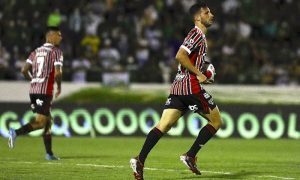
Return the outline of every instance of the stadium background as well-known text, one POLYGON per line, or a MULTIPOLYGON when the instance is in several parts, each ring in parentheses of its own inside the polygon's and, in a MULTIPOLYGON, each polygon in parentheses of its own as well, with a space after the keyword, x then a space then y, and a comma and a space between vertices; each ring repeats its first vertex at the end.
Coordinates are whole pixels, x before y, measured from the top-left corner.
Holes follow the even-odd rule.
MULTIPOLYGON (((95 0, 86 1, 82 0, 55 0, 51 1, 43 0, 0 0, 0 24, 1 46, 0 66, 1 70, 0 79, 7 80, 19 80, 23 78, 19 75, 20 68, 30 51, 44 42, 43 33, 47 24, 61 27, 64 39, 61 46, 65 57, 64 67, 65 71, 64 80, 71 81, 80 81, 80 72, 87 72, 87 81, 102 81, 102 72, 129 72, 131 82, 170 82, 173 76, 169 77, 177 70, 174 61, 174 57, 186 33, 193 25, 187 13, 189 6, 195 1, 191 0, 167 0, 143 1, 133 0, 129 1, 123 0, 116 1, 112 0, 99 1, 95 0)), ((300 29, 297 17, 299 17, 299 1, 289 0, 254 1, 246 0, 241 1, 233 0, 220 1, 212 0, 208 2, 215 17, 215 23, 208 32, 209 50, 208 57, 214 64, 218 72, 217 84, 261 84, 284 85, 299 84, 300 64, 299 34, 300 29)))
MULTIPOLYGON (((174 57, 185 35, 193 25, 187 14, 188 8, 195 0, 88 0, 0 0, 0 132, 2 137, 0 142, 4 146, 9 126, 16 128, 33 118, 28 105, 28 84, 20 74, 20 70, 31 50, 45 42, 43 33, 47 25, 60 26, 63 36, 61 47, 64 53, 63 98, 54 101, 54 148, 63 159, 58 168, 53 164, 47 164, 40 160, 43 150, 39 148, 32 150, 33 146, 43 146, 35 136, 40 136, 41 130, 19 139, 17 148, 12 152, 1 148, 0 167, 0 178, 17 179, 36 179, 42 175, 46 179, 67 179, 76 174, 78 179, 130 179, 130 170, 126 168, 128 159, 138 151, 147 133, 159 118, 171 82, 177 70, 177 66, 174 57), (109 156, 115 149, 124 149, 117 158, 109 156), (50 168, 55 175, 43 175, 43 168, 50 168), (69 169, 77 167, 78 173, 68 173, 69 169), (33 167, 38 170, 34 174, 29 170, 33 167), (122 164, 117 167, 116 162, 122 164)), ((202 157, 205 169, 204 178, 249 179, 258 178, 295 179, 300 177, 296 170, 299 166, 300 158, 299 152, 300 126, 299 115, 300 95, 300 48, 299 44, 300 26, 298 21, 300 6, 300 2, 293 0, 272 0, 268 1, 254 0, 209 0, 207 3, 215 16, 215 23, 208 31, 208 59, 215 65, 217 74, 215 83, 206 87, 220 106, 225 123, 216 139, 209 143, 202 157), (219 164, 210 164, 215 154, 221 159, 219 164), (253 155, 244 158, 244 151, 253 155), (220 145, 225 152, 219 152, 220 145), (270 165, 273 169, 265 168, 270 165)), ((166 158, 166 154, 179 153, 174 148, 188 147, 205 121, 192 113, 186 115, 172 130, 162 143, 152 157, 166 158)), ((192 179, 179 165, 174 169, 172 165, 178 162, 168 157, 170 164, 163 164, 150 158, 148 166, 153 167, 152 172, 145 176, 154 179, 176 179, 184 177, 192 179), (182 172, 172 174, 156 172, 155 168, 168 168, 169 172, 182 172)))

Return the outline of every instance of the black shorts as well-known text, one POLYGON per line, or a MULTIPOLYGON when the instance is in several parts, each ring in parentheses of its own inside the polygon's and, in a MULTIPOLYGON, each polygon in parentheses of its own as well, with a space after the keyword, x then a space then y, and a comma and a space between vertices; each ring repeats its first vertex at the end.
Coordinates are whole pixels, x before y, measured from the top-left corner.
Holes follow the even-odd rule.
POLYGON ((212 97, 212 96, 203 89, 198 93, 197 94, 185 95, 176 95, 170 94, 165 104, 165 109, 177 109, 183 112, 183 114, 188 110, 190 110, 194 112, 195 113, 203 114, 207 114, 209 113, 209 109, 214 109, 216 106, 212 97))
POLYGON ((50 111, 52 103, 52 96, 43 94, 30 94, 31 106, 32 111, 35 113, 42 114, 48 116, 50 115, 50 111))

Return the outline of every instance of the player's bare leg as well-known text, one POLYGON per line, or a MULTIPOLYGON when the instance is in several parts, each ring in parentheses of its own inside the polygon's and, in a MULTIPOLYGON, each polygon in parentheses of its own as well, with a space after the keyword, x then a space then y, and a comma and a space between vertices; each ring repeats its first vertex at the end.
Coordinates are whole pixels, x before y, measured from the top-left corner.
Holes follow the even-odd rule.
POLYGON ((214 135, 221 126, 222 124, 220 113, 218 107, 216 106, 212 111, 211 108, 209 114, 204 115, 207 120, 208 120, 208 124, 201 129, 198 135, 198 136, 188 152, 180 156, 180 160, 194 173, 198 175, 202 175, 198 169, 196 163, 196 159, 197 161, 196 155, 199 151, 214 135))
POLYGON ((156 126, 156 128, 160 130, 163 134, 164 133, 168 132, 171 128, 178 120, 182 115, 182 111, 175 109, 165 109, 163 112, 162 116, 159 122, 156 126))
POLYGON ((213 126, 217 131, 222 125, 222 121, 221 117, 220 112, 217 106, 212 110, 211 109, 209 114, 205 114, 204 116, 206 117, 209 122, 208 123, 212 125, 210 126, 213 126))
POLYGON ((176 109, 165 109, 163 112, 161 119, 157 125, 157 126, 152 129, 148 134, 144 144, 141 151, 137 157, 131 159, 130 162, 132 168, 134 173, 135 179, 139 180, 143 179, 143 171, 144 163, 147 157, 147 156, 151 150, 156 144, 166 131, 167 132, 171 128, 173 124, 177 122, 177 120, 181 117, 182 113, 182 112, 176 109))
POLYGON ((43 136, 43 141, 45 146, 46 154, 45 159, 48 160, 59 160, 59 158, 55 156, 54 155, 52 149, 52 136, 51 131, 52 121, 52 117, 50 116, 48 116, 48 119, 46 125, 44 129, 43 136))
POLYGON ((37 114, 37 115, 34 121, 32 121, 29 123, 28 123, 20 128, 16 130, 12 129, 9 130, 9 137, 8 144, 9 148, 13 148, 15 143, 16 137, 22 135, 24 135, 30 133, 30 132, 35 130, 44 128, 47 122, 47 116, 41 114, 37 114))
POLYGON ((35 121, 30 122, 29 124, 32 126, 33 130, 41 129, 45 127, 48 121, 48 116, 41 114, 37 114, 35 121))

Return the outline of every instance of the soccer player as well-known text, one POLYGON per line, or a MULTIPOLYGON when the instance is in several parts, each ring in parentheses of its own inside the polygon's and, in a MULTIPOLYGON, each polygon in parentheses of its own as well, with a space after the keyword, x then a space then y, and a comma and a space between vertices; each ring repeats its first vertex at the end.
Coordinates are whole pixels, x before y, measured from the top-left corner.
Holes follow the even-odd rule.
POLYGON ((52 118, 50 112, 53 97, 54 81, 57 85, 57 89, 55 95, 55 99, 59 96, 61 92, 62 69, 63 63, 63 53, 58 47, 62 39, 61 33, 58 27, 48 27, 46 33, 46 43, 36 49, 32 51, 23 68, 22 69, 23 74, 26 79, 30 80, 31 84, 29 93, 31 102, 31 107, 33 112, 37 114, 34 121, 27 124, 16 130, 12 129, 9 130, 9 137, 8 144, 9 148, 13 148, 16 140, 16 137, 22 135, 27 134, 35 130, 44 128, 43 139, 46 151, 46 156, 44 157, 48 160, 60 160, 52 153, 52 139, 51 130, 52 118))
POLYGON ((142 148, 138 156, 129 160, 134 173, 135 179, 143 179, 143 167, 148 154, 158 141, 187 110, 191 110, 207 119, 208 124, 202 128, 193 144, 188 151, 180 156, 180 160, 194 173, 197 175, 201 174, 196 164, 196 155, 199 151, 214 135, 221 126, 221 119, 219 110, 213 100, 212 96, 206 92, 201 83, 208 83, 208 79, 201 71, 202 67, 204 66, 207 49, 207 45, 205 33, 207 32, 207 28, 213 24, 213 15, 208 7, 205 3, 200 2, 193 5, 189 11, 194 21, 195 27, 191 29, 178 51, 176 55, 176 59, 179 63, 178 72, 171 87, 170 94, 166 102, 164 111, 158 124, 149 132, 142 148))

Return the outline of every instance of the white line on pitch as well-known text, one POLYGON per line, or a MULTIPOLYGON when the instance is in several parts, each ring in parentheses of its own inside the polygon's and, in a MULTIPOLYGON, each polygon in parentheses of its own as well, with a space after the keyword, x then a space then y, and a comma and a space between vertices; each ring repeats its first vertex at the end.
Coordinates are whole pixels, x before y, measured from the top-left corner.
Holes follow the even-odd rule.
MULTIPOLYGON (((78 166, 85 166, 96 167, 111 168, 126 168, 123 166, 118 166, 110 165, 106 165, 90 164, 75 164, 78 166)), ((188 170, 184 170, 170 169, 154 168, 145 167, 144 169, 146 170, 155 171, 167 171, 171 172, 180 171, 190 171, 188 170)), ((203 172, 218 174, 229 175, 232 173, 228 172, 221 172, 207 171, 203 171, 202 169, 202 173, 203 172)))
MULTIPOLYGON (((159 171, 167 171, 171 172, 180 171, 191 171, 189 170, 184 170, 172 169, 168 169, 154 168, 149 168, 145 167, 144 169, 146 170, 159 171)), ((215 174, 218 174, 229 175, 233 173, 227 172, 223 172, 213 171, 209 171, 201 170, 201 172, 203 172, 215 174)))
POLYGON ((56 165, 61 165, 63 163, 50 162, 46 162, 48 163, 40 163, 43 164, 56 165))
POLYGON ((119 166, 109 165, 105 165, 91 164, 75 164, 78 166, 89 166, 96 167, 111 168, 124 168, 124 166, 119 166))
POLYGON ((258 176, 256 177, 263 178, 273 178, 280 179, 284 179, 288 180, 295 179, 295 178, 286 177, 282 177, 270 175, 265 175, 263 176, 258 176))
MULTIPOLYGON (((35 162, 22 161, 16 161, 14 162, 10 162, 10 163, 23 164, 33 164, 35 162)), ((4 160, 4 162, 5 162, 5 161, 4 160)))
MULTIPOLYGON (((89 166, 96 167, 113 168, 125 168, 125 166, 121 166, 107 165, 88 164, 77 164, 75 165, 82 166, 89 166)), ((166 171, 170 172, 181 171, 190 171, 188 170, 183 170, 173 169, 169 169, 153 168, 146 167, 143 169, 147 170, 156 171, 166 171)), ((264 178, 275 178, 277 179, 292 180, 296 178, 285 177, 282 177, 270 175, 266 175, 262 176, 257 176, 255 177, 264 178)), ((234 173, 229 172, 210 171, 201 170, 201 172, 211 173, 213 174, 217 174, 230 175, 234 173)))
MULTIPOLYGON (((229 172, 220 172, 216 171, 218 172, 214 171, 211 171, 201 170, 201 172, 205 172, 215 174, 219 174, 230 175, 233 173, 229 172)), ((191 170, 186 170, 189 171, 191 170)))
MULTIPOLYGON (((19 161, 0 161, 1 162, 6 162, 20 164, 37 164, 56 165, 71 165, 82 166, 91 167, 110 168, 127 168, 127 165, 126 167, 124 166, 106 165, 92 164, 74 164, 54 162, 50 162, 42 163, 37 162, 19 161)), ((296 178, 287 177, 283 177, 271 175, 262 175, 260 176, 255 176, 253 177, 264 178, 273 178, 287 180, 292 180, 296 178)), ((172 172, 177 171, 190 171, 188 170, 169 169, 152 168, 147 167, 143 168, 146 170, 157 171, 168 171, 172 172)), ((208 171, 202 170, 201 172, 211 173, 213 174, 217 174, 230 175, 235 173, 229 172, 210 171, 208 171)))

